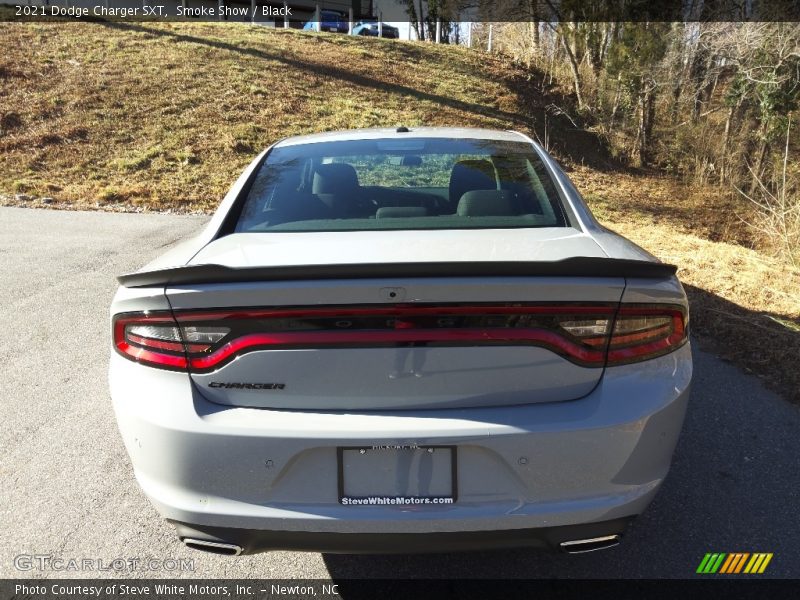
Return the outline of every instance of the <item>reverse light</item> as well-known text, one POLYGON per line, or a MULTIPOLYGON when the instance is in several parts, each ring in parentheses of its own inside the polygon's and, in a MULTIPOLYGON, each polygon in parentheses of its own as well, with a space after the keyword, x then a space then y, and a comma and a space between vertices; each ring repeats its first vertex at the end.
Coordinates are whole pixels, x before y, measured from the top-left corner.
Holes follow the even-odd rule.
POLYGON ((592 319, 577 321, 573 320, 560 322, 560 326, 568 332, 576 337, 599 336, 604 336, 607 334, 610 321, 609 319, 592 319))
POLYGON ((186 342, 195 343, 216 344, 230 332, 230 328, 225 327, 191 326, 185 326, 181 328, 183 338, 186 342))
POLYGON ((169 341, 180 342, 181 340, 180 335, 176 326, 165 325, 159 326, 155 325, 129 324, 126 331, 130 334, 145 338, 150 338, 169 341))

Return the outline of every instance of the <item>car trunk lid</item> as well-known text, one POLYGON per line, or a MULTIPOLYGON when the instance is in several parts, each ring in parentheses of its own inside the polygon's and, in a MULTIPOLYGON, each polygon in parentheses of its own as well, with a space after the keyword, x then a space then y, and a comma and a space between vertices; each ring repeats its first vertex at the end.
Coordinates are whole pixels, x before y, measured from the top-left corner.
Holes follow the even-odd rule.
POLYGON ((559 275, 557 269, 542 275, 525 275, 524 266, 549 265, 576 255, 603 261, 604 254, 588 235, 562 229, 459 232, 404 231, 347 233, 235 234, 210 243, 190 264, 256 270, 265 275, 216 283, 210 281, 167 286, 166 292, 187 342, 196 352, 190 358, 191 379, 207 399, 226 405, 305 410, 391 410, 488 406, 572 400, 590 392, 603 374, 603 336, 584 344, 574 327, 611 320, 624 288, 624 276, 559 275), (269 277, 295 267, 308 275, 269 277), (503 265, 516 265, 521 270, 504 271, 503 265), (426 271, 434 265, 444 267, 434 274, 426 271), (325 248, 324 262, 320 262, 319 248, 325 248), (352 276, 370 265, 375 268, 352 276), (338 269, 343 277, 330 275, 338 269))

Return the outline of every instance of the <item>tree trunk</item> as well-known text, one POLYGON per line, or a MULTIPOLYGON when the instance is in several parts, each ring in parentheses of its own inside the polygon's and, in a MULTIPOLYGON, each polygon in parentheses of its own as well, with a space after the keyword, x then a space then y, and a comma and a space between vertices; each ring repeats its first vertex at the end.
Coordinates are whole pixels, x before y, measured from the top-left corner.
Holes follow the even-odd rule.
POLYGON ((690 78, 693 88, 693 104, 691 118, 692 124, 697 122, 705 100, 704 93, 707 89, 708 84, 706 81, 708 62, 708 50, 700 46, 695 53, 690 68, 690 78))
POLYGON ((417 25, 417 36, 419 41, 425 41, 425 17, 424 17, 422 0, 418 0, 419 7, 417 12, 418 16, 417 25))
POLYGON ((638 103, 639 113, 637 136, 637 150, 636 155, 639 166, 646 166, 649 161, 650 139, 651 141, 655 102, 655 88, 647 82, 642 82, 639 93, 638 103))
MULTIPOLYGON (((414 2, 414 0, 407 0, 407 9, 409 20, 410 27, 412 27, 416 34, 419 40, 419 20, 414 2)), ((409 37, 410 40, 410 34, 409 37)))
POLYGON ((540 42, 540 30, 539 32, 540 22, 538 12, 538 0, 529 0, 528 7, 529 24, 531 36, 531 40, 532 54, 537 55, 539 54, 541 45, 540 42))
POLYGON ((602 71, 605 57, 605 48, 608 38, 610 24, 591 23, 587 24, 588 32, 586 35, 586 55, 595 78, 598 80, 602 71), (602 25, 602 34, 598 33, 602 25))
POLYGON ((737 165, 734 156, 729 156, 731 141, 735 125, 745 100, 745 96, 741 95, 735 104, 730 107, 725 124, 723 143, 720 159, 720 185, 731 182, 735 179, 734 169, 737 165))
MULTIPOLYGON (((676 75, 675 80, 672 86, 672 97, 670 109, 670 119, 673 126, 678 122, 680 103, 685 86, 686 72, 686 67, 687 61, 685 55, 686 45, 682 45, 680 52, 680 56, 676 71, 676 75)), ((684 29, 687 26, 683 24, 684 29)), ((681 35, 679 32, 677 35, 681 35)))
POLYGON ((582 110, 585 106, 585 105, 582 93, 582 83, 578 65, 574 54, 565 36, 551 24, 549 24, 556 34, 568 58, 571 70, 578 108, 582 110))
POLYGON ((749 190, 751 195, 755 192, 758 186, 758 182, 761 177, 764 164, 764 160, 766 156, 768 148, 767 133, 768 125, 768 121, 763 121, 759 131, 759 146, 757 152, 757 159, 755 167, 752 170, 752 178, 749 190))
POLYGON ((611 113, 609 121, 609 129, 613 130, 615 124, 616 118, 619 108, 619 103, 621 98, 622 88, 622 76, 620 72, 617 76, 617 87, 615 95, 611 113))
POLYGON ((637 156, 638 166, 643 166, 646 162, 646 148, 647 144, 646 133, 646 113, 645 98, 644 94, 639 94, 638 111, 639 114, 637 136, 637 156))
POLYGON ((606 23, 604 27, 601 44, 599 52, 598 63, 601 69, 605 64, 609 47, 610 47, 612 41, 616 36, 618 32, 620 24, 617 22, 613 23, 606 23))
POLYGON ((728 169, 730 168, 728 158, 728 150, 730 142, 731 132, 736 106, 732 105, 729 110, 725 123, 723 143, 719 159, 720 167, 719 184, 722 185, 726 183, 729 178, 728 169))
POLYGON ((648 84, 645 99, 645 112, 646 116, 645 125, 645 137, 646 145, 643 146, 645 154, 645 163, 649 163, 650 153, 650 143, 653 137, 653 127, 655 120, 655 111, 656 89, 655 85, 648 84))

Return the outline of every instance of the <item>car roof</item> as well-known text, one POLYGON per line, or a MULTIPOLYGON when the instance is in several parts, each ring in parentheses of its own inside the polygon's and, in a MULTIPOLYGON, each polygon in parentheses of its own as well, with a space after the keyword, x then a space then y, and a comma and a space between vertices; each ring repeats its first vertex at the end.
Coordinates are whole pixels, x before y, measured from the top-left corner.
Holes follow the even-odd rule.
POLYGON ((500 141, 530 142, 528 138, 517 132, 474 128, 438 127, 410 127, 404 131, 398 131, 399 128, 372 128, 325 132, 287 138, 277 143, 275 147, 280 147, 325 142, 385 139, 434 138, 473 139, 482 139, 500 141))

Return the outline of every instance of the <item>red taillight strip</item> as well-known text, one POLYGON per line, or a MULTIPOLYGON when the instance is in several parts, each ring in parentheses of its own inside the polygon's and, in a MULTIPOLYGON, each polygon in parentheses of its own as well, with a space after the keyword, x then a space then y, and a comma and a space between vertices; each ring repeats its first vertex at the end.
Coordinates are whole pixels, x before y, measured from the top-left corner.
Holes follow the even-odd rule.
POLYGON ((634 342, 644 341, 670 333, 674 325, 670 324, 665 325, 642 331, 623 334, 617 334, 612 337, 612 345, 617 346, 623 344, 627 344, 634 342))
POLYGON ((125 335, 126 326, 132 324, 139 324, 150 325, 158 323, 166 323, 178 326, 171 314, 162 311, 157 313, 120 314, 115 317, 113 323, 113 340, 116 351, 128 359, 158 367, 170 369, 187 370, 188 362, 184 353, 184 349, 182 343, 146 338, 132 334, 125 335), (181 354, 167 354, 129 343, 130 342, 153 348, 176 352, 181 354))
POLYGON ((122 342, 115 345, 117 349, 123 354, 135 360, 152 364, 156 366, 162 366, 180 369, 185 369, 187 366, 187 361, 184 355, 172 355, 155 352, 122 342))
POLYGON ((654 357, 659 354, 663 354, 679 347, 686 339, 681 335, 674 334, 669 337, 646 344, 611 350, 609 350, 608 359, 608 365, 621 364, 638 360, 643 360, 654 357))
POLYGON ((559 305, 527 306, 466 305, 452 306, 415 306, 361 307, 354 308, 338 307, 287 309, 241 309, 199 312, 177 312, 175 318, 181 323, 229 319, 287 318, 321 318, 382 316, 399 317, 470 315, 539 314, 556 314, 565 316, 591 314, 605 314, 611 316, 617 307, 607 305, 573 306, 566 304, 559 305))
POLYGON ((243 308, 181 312, 174 317, 165 311, 120 314, 114 318, 113 329, 115 350, 129 359, 166 369, 205 371, 217 369, 242 354, 260 349, 362 347, 419 344, 477 346, 483 344, 533 345, 549 349, 577 364, 590 367, 612 366, 645 360, 673 351, 687 340, 687 318, 685 309, 674 305, 586 305, 555 304, 551 305, 470 305, 442 306, 420 305, 313 307, 266 309, 243 308), (394 319, 394 329, 365 329, 355 330, 309 329, 253 333, 243 332, 209 354, 198 355, 214 348, 209 344, 186 344, 125 333, 127 325, 165 323, 172 325, 203 324, 220 320, 297 319, 367 317, 390 317, 394 319), (622 334, 579 339, 573 338, 565 331, 533 327, 498 327, 428 328, 421 323, 415 323, 413 318, 434 316, 549 315, 566 318, 587 315, 604 315, 611 319, 616 312, 616 319, 650 315, 668 316, 673 320, 670 325, 622 334))
POLYGON ((671 326, 664 326, 644 331, 618 335, 612 335, 606 364, 610 366, 619 365, 645 360, 671 352, 685 343, 687 339, 687 333, 685 325, 686 314, 681 310, 669 307, 646 307, 622 306, 619 312, 619 318, 626 316, 655 315, 668 316, 673 320, 671 326), (665 336, 659 339, 644 343, 629 345, 633 342, 649 338, 659 333, 665 336), (630 344, 622 348, 614 347, 620 344, 630 344))
POLYGON ((546 347, 588 366, 603 366, 605 352, 586 349, 553 332, 540 329, 521 329, 487 328, 483 329, 409 329, 358 331, 316 331, 263 333, 246 335, 231 341, 207 356, 189 358, 191 368, 201 370, 213 369, 235 356, 254 350, 294 347, 320 347, 365 346, 385 344, 416 343, 474 344, 481 343, 522 343, 546 347))

